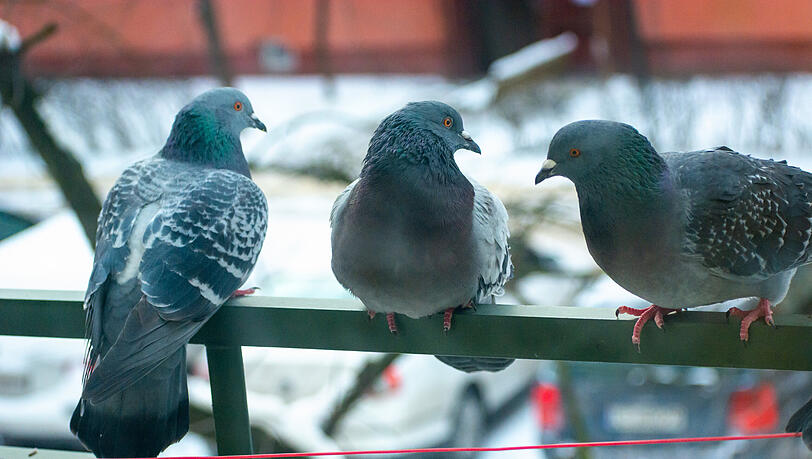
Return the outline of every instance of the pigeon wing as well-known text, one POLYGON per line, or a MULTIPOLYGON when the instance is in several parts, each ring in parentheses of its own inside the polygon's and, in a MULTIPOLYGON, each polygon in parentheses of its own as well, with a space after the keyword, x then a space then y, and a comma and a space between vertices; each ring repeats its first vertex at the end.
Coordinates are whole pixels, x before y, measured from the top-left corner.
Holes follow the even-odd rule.
POLYGON ((738 280, 756 281, 765 279, 808 262, 812 253, 809 249, 812 232, 812 207, 808 193, 812 188, 812 175, 782 162, 757 159, 738 154, 725 146, 699 152, 669 154, 665 156, 676 177, 679 188, 687 190, 686 235, 683 251, 685 255, 696 257, 715 275, 738 280))
POLYGON ((360 179, 356 179, 346 187, 336 199, 331 210, 330 219, 329 219, 331 228, 340 217, 343 213, 353 189, 356 185, 360 179))
MULTIPOLYGON (((112 273, 122 272, 130 255, 128 242, 136 222, 143 209, 158 200, 163 193, 162 184, 163 180, 160 163, 152 160, 146 160, 134 164, 124 171, 108 194, 104 202, 98 220, 96 247, 93 266, 85 296, 86 328, 89 339, 86 360, 85 380, 89 374, 90 368, 96 363, 102 352, 109 348, 116 337, 105 336, 103 330, 103 312, 106 299, 108 282, 112 273)), ((132 304, 118 306, 130 308, 132 304)))
POLYGON ((143 298, 128 316, 123 329, 112 347, 89 377, 85 386, 85 396, 92 401, 103 400, 132 384, 186 343, 205 322, 248 277, 255 264, 263 242, 267 224, 267 203, 260 189, 247 177, 225 170, 193 170, 180 175, 174 183, 176 188, 165 193, 156 212, 143 236, 144 250, 139 269, 143 298))
MULTIPOLYGON (((503 295, 505 283, 513 277, 513 265, 510 257, 508 241, 509 236, 508 215, 503 203, 483 186, 473 180, 469 179, 474 187, 474 200, 472 233, 474 240, 474 248, 477 254, 476 260, 479 270, 478 288, 475 299, 476 303, 495 302, 494 297, 503 295)), ((453 356, 435 355, 437 359, 446 364, 461 371, 469 373, 480 371, 498 372, 504 369, 513 363, 515 359, 471 356, 453 356)))
POLYGON ((474 190, 473 227, 472 231, 479 270, 479 283, 476 299, 476 303, 493 302, 495 297, 504 294, 504 286, 513 276, 513 266, 510 255, 508 241, 510 235, 508 227, 508 215, 503 203, 483 186, 471 180, 474 190))

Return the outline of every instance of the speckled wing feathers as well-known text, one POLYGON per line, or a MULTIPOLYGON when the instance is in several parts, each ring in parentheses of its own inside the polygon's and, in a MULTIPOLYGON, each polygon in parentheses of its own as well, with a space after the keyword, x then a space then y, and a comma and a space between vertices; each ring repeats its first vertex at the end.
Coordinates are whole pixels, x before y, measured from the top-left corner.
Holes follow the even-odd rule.
POLYGON ((812 235, 812 207, 808 193, 812 186, 812 175, 782 162, 757 159, 739 154, 725 147, 700 152, 674 153, 664 155, 677 180, 679 187, 687 191, 688 208, 686 224, 686 242, 682 250, 685 255, 699 257, 704 265, 716 275, 727 278, 752 281, 763 280, 783 271, 795 268, 811 260, 810 239, 812 235))
MULTIPOLYGON (((163 192, 162 185, 166 180, 160 166, 165 162, 151 159, 135 163, 124 171, 108 194, 98 218, 98 228, 94 263, 85 296, 85 308, 87 312, 87 332, 89 340, 86 360, 85 381, 89 375, 90 366, 96 364, 102 350, 102 332, 103 319, 101 315, 106 295, 102 286, 108 281, 111 274, 123 272, 131 251, 127 245, 138 215, 143 207, 158 200, 163 192)), ((116 337, 106 337, 107 344, 111 346, 116 337)))
POLYGON ((211 309, 221 305, 247 278, 257 260, 267 225, 267 204, 261 192, 251 180, 239 174, 222 170, 207 170, 204 177, 188 184, 185 189, 167 197, 144 235, 145 252, 140 268, 143 292, 165 320, 199 320, 211 314, 211 309))
POLYGON ((107 352, 101 364, 86 376, 85 397, 92 399, 103 399, 135 381, 183 345, 204 322, 248 277, 258 257, 267 225, 267 204, 261 191, 249 178, 231 171, 194 167, 160 159, 150 159, 136 164, 124 172, 105 202, 99 221, 99 239, 96 258, 86 296, 90 337, 88 362, 94 365, 102 351, 107 352), (116 342, 109 351, 102 350, 102 304, 104 300, 102 285, 108 281, 123 281, 135 275, 139 277, 144 298, 139 304, 114 306, 133 309, 118 337, 104 337, 107 342, 116 342), (133 240, 134 228, 139 224, 146 224, 141 241, 133 240))

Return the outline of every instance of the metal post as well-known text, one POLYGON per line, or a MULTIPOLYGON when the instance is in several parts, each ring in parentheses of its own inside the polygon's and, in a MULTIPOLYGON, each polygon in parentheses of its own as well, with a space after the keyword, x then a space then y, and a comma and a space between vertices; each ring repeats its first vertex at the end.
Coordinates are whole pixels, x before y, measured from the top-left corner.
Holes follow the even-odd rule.
POLYGON ((253 447, 248 411, 243 361, 240 346, 207 345, 206 349, 212 396, 212 404, 218 455, 253 454, 253 447))

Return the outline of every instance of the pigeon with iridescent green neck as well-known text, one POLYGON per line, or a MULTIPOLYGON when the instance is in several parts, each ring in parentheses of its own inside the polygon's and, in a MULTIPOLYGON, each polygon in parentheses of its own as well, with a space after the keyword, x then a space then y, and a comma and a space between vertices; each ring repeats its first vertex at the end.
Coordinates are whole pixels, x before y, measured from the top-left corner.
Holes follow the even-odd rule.
POLYGON ((618 312, 640 316, 634 327, 632 341, 639 346, 641 328, 651 317, 661 328, 664 315, 676 310, 750 297, 756 307, 749 311, 733 308, 728 312, 741 317, 740 340, 748 341, 750 324, 763 316, 768 325, 773 323, 771 306, 782 301, 797 268, 812 261, 812 196, 812 174, 782 162, 748 157, 725 147, 682 153, 658 153, 644 136, 629 125, 610 121, 592 120, 572 123, 559 130, 551 141, 547 158, 536 178, 536 184, 552 176, 564 176, 575 184, 579 201, 581 220, 589 251, 599 266, 617 283, 632 293, 652 303, 647 309, 618 308, 618 312))
POLYGON ((137 163, 126 169, 108 194, 99 217, 95 259, 85 298, 89 343, 82 396, 72 416, 70 428, 98 457, 153 457, 184 436, 189 426, 185 345, 226 300, 233 295, 251 273, 264 239, 267 223, 267 203, 262 192, 251 179, 239 137, 242 130, 251 127, 265 130, 244 93, 232 88, 218 88, 202 94, 180 110, 164 147, 154 157, 137 163))

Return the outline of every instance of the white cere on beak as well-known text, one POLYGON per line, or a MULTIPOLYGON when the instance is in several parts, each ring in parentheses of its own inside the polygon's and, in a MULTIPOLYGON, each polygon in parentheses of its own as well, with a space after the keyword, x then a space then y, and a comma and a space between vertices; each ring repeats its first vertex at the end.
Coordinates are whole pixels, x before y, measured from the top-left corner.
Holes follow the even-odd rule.
POLYGON ((260 120, 259 119, 258 116, 254 113, 253 112, 250 116, 250 118, 256 122, 260 120))
POLYGON ((469 141, 473 140, 472 139, 471 135, 464 130, 460 132, 461 137, 466 140, 469 141))
POLYGON ((555 167, 557 164, 554 160, 550 159, 546 159, 542 164, 541 170, 549 170, 555 167))

